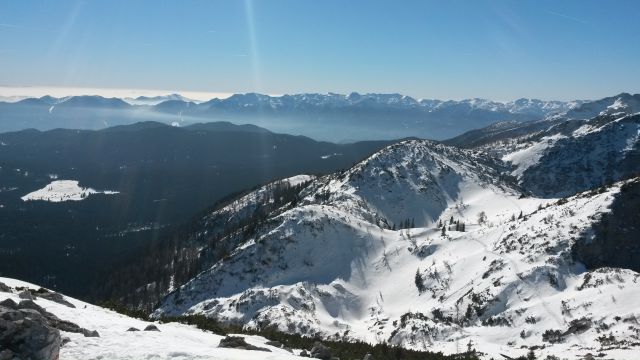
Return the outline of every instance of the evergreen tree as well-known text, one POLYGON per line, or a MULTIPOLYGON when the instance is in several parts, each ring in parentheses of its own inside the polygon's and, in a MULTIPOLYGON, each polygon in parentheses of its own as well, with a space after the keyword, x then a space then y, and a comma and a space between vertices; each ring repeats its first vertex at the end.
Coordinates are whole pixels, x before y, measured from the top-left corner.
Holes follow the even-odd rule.
POLYGON ((421 274, 420 273, 420 269, 418 268, 416 272, 414 280, 415 282, 415 284, 420 294, 424 292, 425 291, 425 287, 423 283, 423 279, 421 274))
POLYGON ((446 236, 446 227, 444 226, 442 227, 441 236, 445 237, 443 236, 446 236))
POLYGON ((449 222, 450 224, 454 223, 454 219, 452 215, 449 222))
POLYGON ((521 211, 518 217, 518 219, 521 219, 523 216, 523 212, 521 211))

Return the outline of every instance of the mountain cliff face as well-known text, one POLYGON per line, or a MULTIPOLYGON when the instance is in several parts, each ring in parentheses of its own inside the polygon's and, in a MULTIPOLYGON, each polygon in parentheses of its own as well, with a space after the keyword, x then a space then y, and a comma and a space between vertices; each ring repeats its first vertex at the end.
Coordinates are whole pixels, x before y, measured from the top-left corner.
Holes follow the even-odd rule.
POLYGON ((606 174, 609 155, 634 149, 633 136, 637 118, 631 117, 593 119, 561 134, 551 129, 529 144, 531 151, 516 142, 494 146, 506 162, 480 149, 465 150, 428 141, 412 140, 389 146, 348 170, 311 180, 289 203, 269 212, 260 224, 234 234, 237 245, 223 258, 168 295, 160 304, 153 315, 201 314, 252 328, 276 327, 283 331, 335 339, 355 339, 451 353, 462 351, 469 344, 490 357, 524 355, 529 347, 544 356, 562 354, 573 357, 602 353, 617 359, 632 358, 639 346, 638 309, 633 299, 640 294, 640 275, 631 269, 614 268, 628 263, 608 260, 581 262, 590 257, 583 249, 601 232, 600 224, 617 205, 637 182, 631 175, 638 163, 630 162, 631 171, 615 170, 613 180, 627 178, 600 188, 600 183, 572 184, 573 178, 559 178, 558 171, 576 166, 577 153, 596 147, 589 155, 595 170, 606 174), (543 184, 529 188, 533 170, 562 180, 543 184), (568 153, 556 167, 547 152, 568 153), (543 197, 525 197, 526 192, 543 197))

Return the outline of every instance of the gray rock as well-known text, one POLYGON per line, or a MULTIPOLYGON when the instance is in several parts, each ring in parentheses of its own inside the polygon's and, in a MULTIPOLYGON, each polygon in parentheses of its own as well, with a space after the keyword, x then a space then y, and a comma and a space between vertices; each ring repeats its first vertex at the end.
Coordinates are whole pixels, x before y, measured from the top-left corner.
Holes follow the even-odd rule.
POLYGON ((157 327, 157 326, 153 324, 149 324, 151 325, 146 326, 144 330, 145 331, 160 331, 157 327))
POLYGON ((66 300, 65 300, 64 296, 58 293, 50 291, 50 290, 42 288, 40 288, 36 293, 37 296, 41 298, 61 304, 71 308, 75 308, 75 305, 74 305, 66 300))
POLYGON ((10 309, 6 307, 0 307, 0 350, 0 359, 10 359, 55 360, 59 359, 59 352, 62 341, 59 331, 51 327, 46 323, 46 319, 35 310, 20 310, 10 309))
POLYGON ((95 330, 91 331, 86 329, 82 329, 82 332, 85 337, 100 337, 99 333, 95 330))
POLYGON ((319 342, 315 342, 314 346, 313 347, 310 352, 310 357, 319 359, 324 360, 331 360, 332 358, 331 352, 329 348, 319 342))
POLYGON ((35 317, 38 316, 43 318, 47 325, 58 330, 68 332, 85 334, 90 333, 90 334, 97 333, 95 330, 91 331, 83 328, 72 322, 60 319, 53 314, 48 312, 43 308, 31 300, 22 300, 16 307, 24 313, 28 313, 35 317))
POLYGON ((11 292, 11 288, 5 284, 1 282, 0 283, 0 292, 11 292))
POLYGON ((306 350, 302 350, 300 354, 298 355, 301 357, 309 357, 309 355, 306 350))
POLYGON ((18 303, 17 306, 20 309, 29 309, 37 311, 37 312, 42 314, 46 313, 46 310, 34 302, 34 301, 30 299, 28 300, 23 300, 18 303))
POLYGON ((140 331, 140 330, 134 327, 130 327, 130 328, 125 331, 127 331, 131 332, 140 331))
POLYGON ((19 298, 29 300, 34 300, 34 298, 32 294, 27 290, 23 290, 25 291, 22 291, 18 294, 19 298))
POLYGON ((272 352, 269 349, 255 346, 250 344, 246 343, 244 337, 236 336, 226 336, 224 339, 220 340, 218 347, 223 348, 229 348, 249 350, 272 352))
POLYGON ((18 304, 16 304, 13 300, 8 298, 0 302, 0 306, 3 306, 10 309, 17 310, 18 308, 18 304))

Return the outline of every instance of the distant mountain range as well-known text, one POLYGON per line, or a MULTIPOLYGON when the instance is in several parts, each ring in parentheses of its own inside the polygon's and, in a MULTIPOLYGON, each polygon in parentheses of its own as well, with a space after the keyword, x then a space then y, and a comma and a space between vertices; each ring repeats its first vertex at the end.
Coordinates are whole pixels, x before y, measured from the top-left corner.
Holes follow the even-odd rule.
POLYGON ((199 103, 176 94, 156 97, 144 97, 120 99, 95 96, 76 96, 61 98, 46 97, 25 99, 15 102, 0 102, 0 132, 20 130, 30 128, 45 130, 56 128, 97 129, 143 121, 156 121, 177 126, 213 121, 225 121, 258 125, 273 131, 308 136, 316 139, 337 142, 376 139, 391 139, 412 136, 439 140, 453 137, 474 129, 478 129, 503 121, 525 122, 557 118, 590 118, 609 107, 614 111, 617 100, 634 108, 638 107, 638 95, 623 94, 595 101, 545 101, 533 99, 520 99, 508 102, 498 102, 482 99, 472 99, 453 101, 418 99, 398 94, 303 94, 276 96, 249 93, 233 95, 224 99, 214 99, 199 103))

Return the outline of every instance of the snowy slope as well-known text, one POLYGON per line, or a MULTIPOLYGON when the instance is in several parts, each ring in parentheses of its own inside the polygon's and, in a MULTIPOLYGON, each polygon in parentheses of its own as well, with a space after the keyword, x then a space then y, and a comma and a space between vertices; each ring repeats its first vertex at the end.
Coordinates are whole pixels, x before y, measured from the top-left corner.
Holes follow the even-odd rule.
MULTIPOLYGON (((640 114, 630 115, 600 116, 585 122, 579 121, 568 122, 529 137, 519 139, 503 147, 502 159, 515 166, 511 174, 517 177, 523 187, 539 196, 565 196, 613 181, 636 175, 640 166, 640 114)), ((488 146, 496 148, 495 144, 488 146)))
POLYGON ((597 100, 582 103, 569 109, 565 112, 550 116, 558 116, 570 119, 590 119, 599 115, 632 114, 640 111, 640 94, 634 94, 622 93, 618 95, 597 100))
POLYGON ((638 327, 634 320, 640 313, 633 300, 640 292, 637 272, 606 268, 590 273, 571 259, 571 247, 607 209, 619 190, 619 184, 599 193, 586 193, 558 202, 554 199, 521 198, 516 187, 503 181, 499 175, 500 163, 476 151, 462 150, 426 141, 409 141, 388 147, 345 172, 316 179, 301 193, 298 205, 275 214, 231 254, 168 296, 154 314, 201 314, 258 328, 275 325, 283 331, 343 339, 359 339, 371 342, 388 342, 406 347, 451 353, 463 351, 468 343, 494 358, 501 353, 519 357, 528 351, 521 346, 545 346, 538 353, 577 356, 601 351, 617 359, 631 359, 638 349, 638 327), (542 339, 545 331, 557 330, 563 342, 553 344, 542 339), (391 230, 409 217, 416 225, 411 229, 391 230), (465 233, 447 223, 450 217, 465 224, 465 233), (439 219, 446 223, 445 236, 436 225, 439 219), (486 212, 486 221, 479 222, 478 212, 486 212), (629 349, 619 349, 624 342, 629 349))
POLYGON ((411 140, 387 147, 344 173, 326 177, 315 182, 302 194, 305 203, 319 203, 326 204, 361 217, 371 222, 390 229, 407 219, 419 227, 435 223, 446 209, 452 206, 472 211, 477 208, 468 209, 472 204, 488 200, 500 201, 517 193, 511 186, 498 180, 502 164, 483 153, 451 147, 429 141, 411 140))
MULTIPOLYGON (((70 341, 62 346, 60 353, 60 360, 75 359, 81 360, 96 359, 191 359, 242 360, 251 358, 270 359, 300 359, 285 350, 266 345, 267 340, 263 337, 242 335, 249 344, 269 349, 272 352, 261 352, 217 347, 223 337, 218 335, 200 330, 194 327, 175 323, 155 324, 161 331, 126 331, 130 326, 142 330, 150 323, 122 315, 69 297, 64 298, 76 307, 74 309, 56 302, 40 298, 36 299, 36 303, 61 319, 73 322, 85 328, 98 331, 100 337, 85 337, 81 334, 75 333, 61 332, 62 337, 68 337, 70 341)), ((19 290, 15 287, 39 289, 39 286, 12 279, 0 277, 0 282, 12 288, 12 292, 0 292, 0 301, 11 299, 17 303, 23 300, 18 297, 19 290)))

